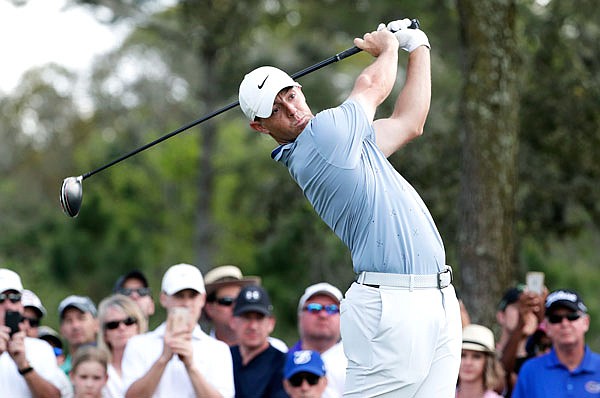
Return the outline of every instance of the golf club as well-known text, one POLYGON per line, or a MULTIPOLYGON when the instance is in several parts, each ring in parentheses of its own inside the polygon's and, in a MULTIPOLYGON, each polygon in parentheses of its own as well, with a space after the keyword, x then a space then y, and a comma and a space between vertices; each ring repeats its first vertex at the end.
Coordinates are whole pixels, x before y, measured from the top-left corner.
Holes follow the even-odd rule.
MULTIPOLYGON (((76 177, 68 177, 63 180, 60 192, 60 202, 63 212, 70 217, 76 217, 79 213, 82 204, 83 194, 82 184, 83 180, 151 147, 195 126, 231 109, 239 105, 239 101, 236 101, 179 128, 114 160, 99 168, 76 177)), ((363 51, 355 46, 341 52, 322 61, 297 72, 290 76, 294 80, 327 66, 363 51)), ((416 19, 412 19, 409 29, 419 29, 419 21, 416 19)))

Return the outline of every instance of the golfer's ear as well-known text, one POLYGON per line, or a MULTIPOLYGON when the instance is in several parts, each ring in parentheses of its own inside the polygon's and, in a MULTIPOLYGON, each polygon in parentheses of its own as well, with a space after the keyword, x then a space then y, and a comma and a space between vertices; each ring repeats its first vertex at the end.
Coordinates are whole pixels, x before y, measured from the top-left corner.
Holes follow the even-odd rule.
POLYGON ((252 129, 261 133, 268 134, 269 132, 269 130, 264 127, 260 122, 256 121, 251 121, 249 124, 252 129))

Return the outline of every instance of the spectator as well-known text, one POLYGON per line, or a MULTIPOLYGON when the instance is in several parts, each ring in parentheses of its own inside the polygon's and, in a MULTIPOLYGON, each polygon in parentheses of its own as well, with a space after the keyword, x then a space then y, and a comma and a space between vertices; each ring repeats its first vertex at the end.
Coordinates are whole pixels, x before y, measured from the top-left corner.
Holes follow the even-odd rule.
POLYGON ((132 337, 127 343, 122 363, 123 382, 127 397, 139 398, 185 396, 210 397, 222 396, 227 398, 234 396, 234 387, 231 355, 227 345, 205 334, 197 324, 205 302, 205 288, 201 273, 197 267, 187 264, 178 264, 170 267, 163 276, 160 303, 168 311, 167 320, 151 332, 132 337))
POLYGON ((48 314, 46 310, 38 296, 30 290, 24 288, 22 298, 24 323, 26 328, 26 335, 29 337, 38 337, 38 329, 42 318, 48 314))
POLYGON ((527 357, 528 359, 539 356, 543 355, 549 352, 552 347, 552 342, 547 334, 546 320, 541 322, 537 330, 528 338, 526 346, 527 357))
POLYGON ((16 313, 16 317, 8 316, 18 321, 23 311, 22 297, 23 287, 20 276, 11 270, 0 267, 0 395, 4 397, 61 397, 60 382, 57 378, 61 372, 57 365, 55 356, 49 344, 39 339, 27 337, 23 323, 15 323, 19 329, 13 332, 10 327, 5 325, 8 312, 16 313))
POLYGON ((538 321, 543 315, 543 297, 534 293, 526 291, 524 286, 517 286, 507 290, 500 301, 496 315, 497 321, 501 328, 500 336, 496 348, 505 371, 506 381, 505 397, 510 397, 521 366, 527 358, 526 346, 527 340, 535 331, 538 326, 538 321))
POLYGON ((502 391, 504 383, 504 371, 496 355, 493 332, 489 328, 475 324, 468 324, 463 329, 463 338, 461 360, 456 394, 456 398, 500 398, 501 396, 495 391, 502 391))
POLYGON ((38 338, 43 340, 52 346, 54 352, 59 366, 63 364, 65 360, 65 355, 63 347, 63 343, 58 332, 51 328, 43 325, 39 327, 38 334, 38 338))
POLYGON ((70 373, 72 356, 79 347, 90 344, 94 345, 96 344, 98 328, 97 311, 93 302, 89 297, 85 296, 70 295, 61 301, 58 307, 60 322, 60 332, 67 342, 69 347, 69 351, 61 367, 66 374, 70 373))
POLYGON ((230 326, 235 300, 243 286, 252 285, 260 285, 261 281, 260 277, 254 276, 244 276, 238 267, 231 265, 222 265, 214 268, 207 272, 204 278, 206 286, 207 302, 204 311, 204 316, 211 324, 210 335, 215 338, 224 342, 230 346, 237 345, 237 335, 230 326))
MULTIPOLYGON (((75 392, 75 398, 104 398, 103 389, 109 378, 107 371, 108 359, 108 355, 106 351, 100 348, 91 346, 86 346, 78 349, 73 358, 70 376, 75 392)), ((118 398, 122 395, 109 395, 106 397, 114 398, 118 398)))
POLYGON ((112 397, 123 397, 125 393, 122 380, 122 360, 126 344, 132 336, 147 332, 147 320, 139 305, 134 301, 128 297, 120 294, 116 294, 106 298, 99 304, 98 313, 98 318, 100 326, 100 332, 98 335, 98 346, 108 352, 108 381, 104 388, 107 396, 112 397))
POLYGON ((290 398, 318 398, 325 397, 324 393, 328 380, 326 377, 326 368, 320 355, 317 351, 303 350, 288 353, 284 370, 284 387, 290 398))
POLYGON ((513 398, 532 398, 565 397, 589 398, 600 396, 600 355, 592 351, 585 343, 585 334, 589 330, 590 320, 586 307, 578 293, 572 290, 564 290, 553 291, 546 299, 545 304, 546 334, 550 337, 553 347, 549 353, 529 360, 522 366, 513 394, 513 398))
POLYGON ((253 398, 258 397, 287 398, 283 385, 283 370, 286 354, 270 345, 268 337, 274 329, 276 321, 272 313, 272 305, 267 292, 261 286, 247 286, 242 289, 237 297, 231 322, 232 328, 237 334, 238 345, 230 347, 232 356, 236 398, 253 398))
POLYGON ((327 368, 327 385, 322 397, 331 398, 343 397, 347 362, 340 336, 340 315, 339 306, 343 295, 339 289, 328 283, 319 283, 307 287, 298 304, 298 320, 300 340, 289 351, 308 350, 318 351, 327 368))
MULTIPOLYGON (((224 342, 230 346, 238 344, 236 333, 233 330, 230 323, 233 316, 233 307, 235 303, 235 299, 238 295, 242 287, 251 285, 258 286, 261 284, 261 278, 257 276, 244 276, 238 267, 231 265, 225 265, 216 267, 209 271, 205 276, 207 295, 207 302, 203 314, 205 319, 211 323, 210 335, 215 338, 224 342)), ((272 336, 269 336, 269 341, 271 345, 283 352, 287 352, 287 345, 282 341, 272 336)))
POLYGON ((137 270, 133 270, 118 278, 113 289, 113 293, 121 294, 129 297, 135 301, 139 305, 147 320, 155 313, 155 305, 147 279, 141 271, 137 270))

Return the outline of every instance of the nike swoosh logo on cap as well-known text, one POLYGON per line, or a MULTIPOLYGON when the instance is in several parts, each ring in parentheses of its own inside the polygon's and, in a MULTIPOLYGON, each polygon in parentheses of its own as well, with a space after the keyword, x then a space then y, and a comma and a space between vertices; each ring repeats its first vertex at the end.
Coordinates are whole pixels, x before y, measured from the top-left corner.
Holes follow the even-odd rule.
POLYGON ((262 89, 265 83, 269 76, 270 75, 267 75, 261 84, 258 85, 258 89, 262 89))

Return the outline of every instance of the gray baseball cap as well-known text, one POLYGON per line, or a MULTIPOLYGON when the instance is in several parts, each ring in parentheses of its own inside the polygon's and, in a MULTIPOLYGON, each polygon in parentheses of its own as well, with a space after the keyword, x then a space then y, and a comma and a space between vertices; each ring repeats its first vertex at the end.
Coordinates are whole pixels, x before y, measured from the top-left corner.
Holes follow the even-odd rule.
POLYGON ((95 306, 93 302, 90 298, 86 296, 70 295, 61 301, 58 307, 59 316, 61 320, 63 319, 64 311, 71 307, 75 308, 85 313, 88 312, 95 318, 97 315, 97 311, 95 306))

